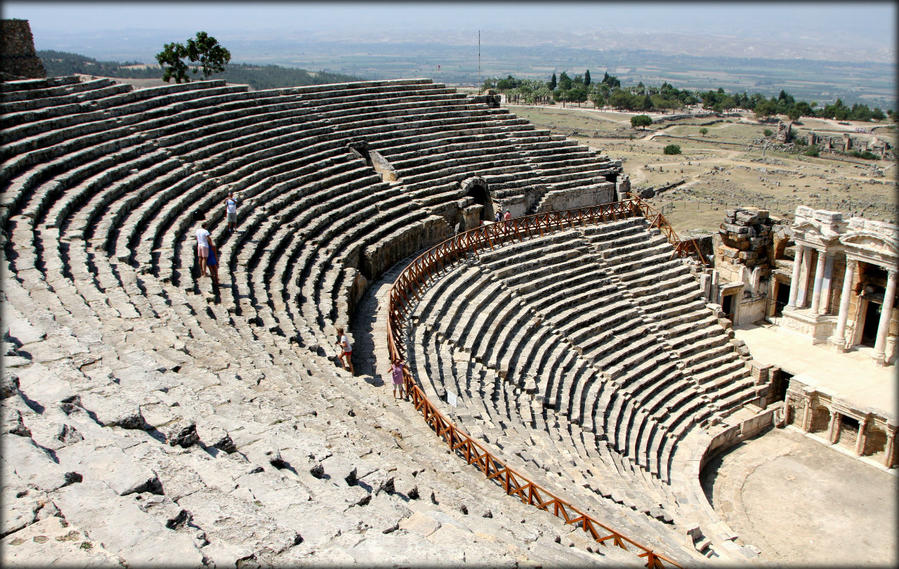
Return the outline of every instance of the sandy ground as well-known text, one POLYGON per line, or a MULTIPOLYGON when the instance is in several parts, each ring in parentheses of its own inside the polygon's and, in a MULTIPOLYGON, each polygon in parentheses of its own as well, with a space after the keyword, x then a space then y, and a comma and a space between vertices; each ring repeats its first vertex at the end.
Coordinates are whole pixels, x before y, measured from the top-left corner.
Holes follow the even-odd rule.
POLYGON ((774 429, 738 445, 711 460, 701 475, 703 487, 714 508, 738 536, 738 543, 754 545, 761 550, 760 559, 765 564, 844 567, 872 566, 895 567, 897 562, 897 473, 885 471, 866 464, 834 448, 828 448, 791 427, 783 430, 774 429))

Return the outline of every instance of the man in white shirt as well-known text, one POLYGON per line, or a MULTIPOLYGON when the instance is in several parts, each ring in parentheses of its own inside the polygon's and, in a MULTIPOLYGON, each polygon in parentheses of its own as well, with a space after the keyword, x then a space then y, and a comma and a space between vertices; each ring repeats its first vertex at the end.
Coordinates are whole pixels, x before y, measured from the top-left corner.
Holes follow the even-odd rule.
POLYGON ((207 224, 204 220, 196 233, 198 254, 201 276, 207 276, 207 270, 206 263, 209 253, 209 243, 210 233, 207 229, 207 224))
POLYGON ((230 192, 226 201, 226 212, 228 227, 229 232, 233 232, 236 228, 236 223, 237 201, 232 192, 231 194, 230 192))

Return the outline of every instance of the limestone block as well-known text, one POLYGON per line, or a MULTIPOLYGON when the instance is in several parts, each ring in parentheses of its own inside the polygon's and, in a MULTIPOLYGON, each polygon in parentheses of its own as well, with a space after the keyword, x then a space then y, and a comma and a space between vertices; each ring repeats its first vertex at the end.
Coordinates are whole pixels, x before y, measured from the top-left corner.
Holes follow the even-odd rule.
POLYGON ((80 397, 82 407, 86 410, 92 412, 96 417, 97 422, 101 425, 107 427, 120 427, 126 429, 145 429, 147 425, 141 413, 140 406, 119 394, 112 396, 106 396, 96 393, 83 393, 80 397))
POLYGON ((0 423, 2 423, 2 433, 8 433, 28 438, 31 438, 31 432, 24 423, 21 412, 16 409, 8 409, 0 415, 0 423))
POLYGON ((170 425, 165 428, 165 438, 167 443, 171 446, 179 445, 184 448, 197 444, 200 440, 196 429, 196 423, 185 419, 181 419, 170 425))
POLYGON ((3 452, 3 460, 10 462, 16 475, 20 477, 23 482, 45 491, 51 491, 62 487, 67 484, 64 467, 60 466, 47 451, 37 446, 32 439, 12 434, 5 434, 1 437, 3 452))
POLYGON ((219 426, 200 423, 196 428, 198 437, 203 445, 208 448, 213 448, 228 453, 236 452, 237 448, 227 431, 219 426))
POLYGON ((19 380, 19 390, 27 396, 30 400, 38 402, 44 408, 57 406, 62 401, 76 395, 70 383, 53 372, 46 366, 42 364, 33 364, 24 368, 18 368, 17 373, 19 380))
POLYGON ((37 514, 48 500, 46 493, 29 488, 15 472, 11 464, 7 461, 3 461, 3 472, 2 501, 4 514, 0 519, 0 532, 4 535, 17 531, 37 521, 37 514))
POLYGON ((156 441, 150 440, 130 447, 123 450, 130 460, 155 473, 167 498, 177 501, 184 496, 207 487, 197 471, 192 467, 192 463, 184 459, 189 455, 201 455, 209 457, 207 453, 194 449, 189 453, 156 443, 156 441))
MULTIPOLYGON (((295 545, 299 534, 285 524, 295 521, 285 517, 277 519, 253 503, 238 499, 229 499, 218 492, 208 488, 182 498, 178 504, 192 514, 193 523, 204 531, 210 543, 221 542, 247 545, 253 552, 269 555, 277 554, 295 545)), ((319 524, 324 522, 319 520, 306 518, 308 524, 319 524)), ((299 510, 294 513, 301 517, 309 514, 299 510)))
POLYGON ((18 317, 10 318, 8 323, 9 329, 9 336, 17 340, 19 344, 23 346, 44 340, 47 334, 34 326, 24 317, 20 315, 18 317))
POLYGON ((424 512, 419 511, 404 519, 399 524, 400 528, 422 537, 428 537, 441 527, 441 523, 424 512))
POLYGON ((18 375, 7 372, 5 369, 0 378, 0 399, 5 399, 19 392, 19 382, 18 375))
POLYGON ((153 516, 141 510, 132 497, 118 495, 106 485, 98 481, 85 480, 82 484, 67 487, 57 493, 55 501, 66 520, 80 527, 89 528, 88 537, 101 543, 110 553, 119 557, 129 566, 164 565, 183 565, 198 566, 202 564, 202 556, 189 535, 166 528, 164 524, 153 516))
POLYGON ((90 537, 84 529, 59 517, 51 516, 37 522, 20 531, 6 535, 0 543, 2 554, 0 561, 5 567, 31 565, 38 559, 43 566, 102 567, 124 566, 123 560, 106 549, 102 543, 90 537))
POLYGON ((113 447, 98 447, 88 441, 82 441, 59 450, 57 454, 61 466, 67 470, 81 473, 86 480, 103 481, 117 494, 123 496, 134 493, 147 492, 162 494, 163 489, 156 473, 130 458, 120 449, 113 447))

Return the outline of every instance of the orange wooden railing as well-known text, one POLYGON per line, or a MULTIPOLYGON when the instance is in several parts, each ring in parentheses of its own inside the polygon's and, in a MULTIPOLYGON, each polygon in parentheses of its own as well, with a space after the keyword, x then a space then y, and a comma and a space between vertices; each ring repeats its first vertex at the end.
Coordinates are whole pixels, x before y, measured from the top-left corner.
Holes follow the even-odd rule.
MULTIPOLYGON (((487 248, 493 248, 505 242, 544 234, 578 225, 647 215, 647 204, 638 198, 575 210, 542 213, 480 227, 456 235, 433 247, 419 256, 403 270, 390 289, 388 297, 388 348, 391 359, 404 359, 405 347, 401 337, 406 315, 413 301, 419 299, 423 289, 437 278, 439 272, 466 256, 487 248)), ((507 494, 517 496, 522 502, 551 513, 587 533, 598 543, 610 542, 626 550, 634 549, 645 560, 647 568, 682 567, 674 561, 608 527, 515 471, 467 434, 445 418, 427 398, 409 371, 405 368, 405 386, 417 411, 421 413, 429 427, 448 445, 453 452, 481 470, 488 479, 497 482, 507 494)), ((666 222, 652 221, 655 227, 669 227, 666 222)))
POLYGON ((650 221, 651 227, 657 228, 664 233, 674 248, 674 254, 683 257, 691 254, 695 254, 699 261, 705 265, 709 264, 702 253, 701 249, 694 239, 690 239, 686 241, 680 240, 672 226, 668 222, 662 213, 654 209, 650 204, 634 194, 630 192, 631 200, 634 201, 646 219, 650 221))

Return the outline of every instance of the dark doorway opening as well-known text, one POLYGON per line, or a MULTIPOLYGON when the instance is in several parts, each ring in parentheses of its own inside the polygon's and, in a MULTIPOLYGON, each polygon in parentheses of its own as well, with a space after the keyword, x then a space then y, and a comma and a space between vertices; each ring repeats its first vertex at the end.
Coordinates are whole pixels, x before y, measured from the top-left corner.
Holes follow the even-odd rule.
POLYGON ((775 393, 776 401, 781 401, 785 400, 786 395, 789 385, 790 380, 793 376, 793 374, 779 369, 779 372, 774 379, 773 384, 773 390, 775 393))
POLYGON ((737 295, 731 294, 723 297, 722 302, 722 309, 729 319, 734 320, 734 307, 735 303, 734 300, 737 295))
POLYGON ((866 305, 864 322, 860 344, 866 346, 871 347, 875 346, 877 330, 879 324, 881 309, 881 304, 869 300, 866 305))
POLYGON ((837 442, 850 447, 854 447, 856 443, 859 432, 860 425, 857 419, 846 415, 842 415, 840 429, 839 437, 837 442))
POLYGON ((776 284, 777 291, 776 292, 775 303, 774 316, 782 316, 783 309, 788 304, 791 285, 786 283, 777 281, 776 284))
POLYGON ((474 199, 475 203, 483 206, 480 217, 481 220, 490 221, 494 221, 494 213, 493 204, 486 183, 477 179, 469 185, 466 192, 466 196, 470 196, 474 199))

